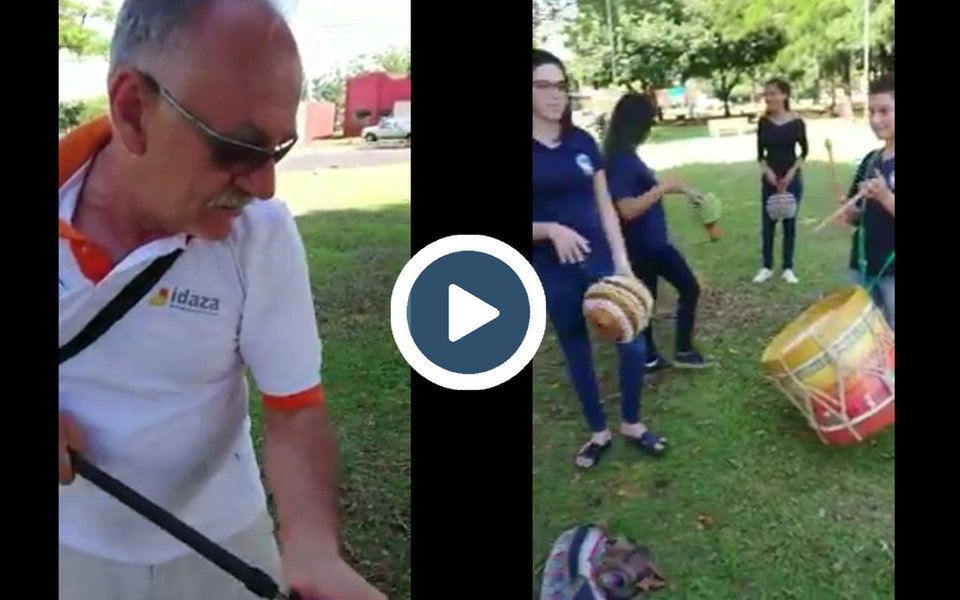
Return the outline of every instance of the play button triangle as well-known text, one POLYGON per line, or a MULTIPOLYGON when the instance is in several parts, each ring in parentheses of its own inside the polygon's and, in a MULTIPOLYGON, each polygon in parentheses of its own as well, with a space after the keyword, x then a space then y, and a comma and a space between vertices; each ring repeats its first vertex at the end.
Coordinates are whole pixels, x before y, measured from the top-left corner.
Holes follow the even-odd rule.
POLYGON ((500 311, 494 307, 456 285, 450 284, 448 288, 448 338, 451 343, 459 340, 496 319, 500 316, 500 311))

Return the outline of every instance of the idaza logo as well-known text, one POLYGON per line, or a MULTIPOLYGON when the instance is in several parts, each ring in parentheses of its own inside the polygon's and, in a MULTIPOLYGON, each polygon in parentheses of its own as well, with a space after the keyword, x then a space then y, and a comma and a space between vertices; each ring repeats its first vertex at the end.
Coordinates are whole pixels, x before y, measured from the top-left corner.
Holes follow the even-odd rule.
POLYGON ((182 289, 175 287, 171 290, 163 286, 148 300, 151 306, 161 307, 166 306, 184 311, 211 314, 216 314, 220 307, 218 298, 195 294, 189 289, 182 289))

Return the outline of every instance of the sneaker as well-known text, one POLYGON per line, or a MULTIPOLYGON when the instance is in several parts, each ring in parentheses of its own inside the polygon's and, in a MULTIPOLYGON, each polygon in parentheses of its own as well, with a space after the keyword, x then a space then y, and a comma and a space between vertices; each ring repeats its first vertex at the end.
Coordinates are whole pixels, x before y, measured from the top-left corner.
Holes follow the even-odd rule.
POLYGON ((782 277, 787 283, 794 284, 798 283, 798 279, 793 270, 787 269, 782 273, 782 277))
POLYGON ((677 352, 673 365, 678 368, 695 369, 701 369, 709 366, 707 362, 699 352, 695 351, 691 351, 687 352, 677 352))
POLYGON ((758 284, 763 283, 769 280, 773 274, 772 269, 762 268, 756 275, 753 280, 753 282, 758 284))
POLYGON ((652 357, 648 358, 645 366, 647 373, 653 373, 661 371, 670 367, 671 366, 661 355, 655 355, 652 357))

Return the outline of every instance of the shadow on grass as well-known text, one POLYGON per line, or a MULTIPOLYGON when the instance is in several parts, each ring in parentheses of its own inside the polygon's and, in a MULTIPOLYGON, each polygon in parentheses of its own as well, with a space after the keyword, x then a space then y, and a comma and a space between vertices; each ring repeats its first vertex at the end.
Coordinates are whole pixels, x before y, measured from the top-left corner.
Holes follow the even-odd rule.
MULTIPOLYGON (((571 458, 588 433, 551 327, 534 362, 534 575, 557 534, 583 521, 601 522, 650 546, 672 584, 662 598, 845 598, 890 596, 893 588, 893 505, 894 438, 892 429, 858 446, 840 449, 822 446, 799 413, 761 373, 759 357, 773 336, 816 300, 846 284, 850 230, 831 226, 816 235, 811 229, 836 208, 826 163, 812 162, 805 168, 805 192, 800 209, 795 267, 801 283, 791 286, 777 277, 761 286, 750 281, 760 266, 760 183, 756 163, 694 164, 669 171, 697 188, 717 194, 723 202, 723 239, 712 244, 684 198, 665 199, 672 240, 685 255, 702 286, 696 328, 697 345, 716 365, 705 372, 670 372, 646 377, 642 406, 645 423, 670 439, 671 448, 664 460, 652 461, 617 443, 602 463, 589 473, 576 474, 571 458)), ((613 428, 620 422, 617 354, 611 346, 595 346, 595 365, 605 409, 613 428)), ((654 333, 660 351, 672 355, 675 322, 662 316, 672 314, 676 295, 668 284, 661 282, 654 333)), ((843 164, 836 166, 842 187, 847 187, 853 168, 843 164)), ((782 235, 779 226, 774 256, 780 264, 782 235)))
MULTIPOLYGON (((409 368, 395 347, 390 330, 389 299, 393 283, 409 256, 409 203, 401 203, 368 210, 334 210, 309 213, 297 219, 307 253, 319 327, 323 342, 323 377, 329 413, 339 441, 341 538, 345 554, 362 575, 381 588, 391 599, 406 600, 410 597, 410 475, 409 368)), ((261 439, 258 404, 254 403, 259 450, 261 439)))

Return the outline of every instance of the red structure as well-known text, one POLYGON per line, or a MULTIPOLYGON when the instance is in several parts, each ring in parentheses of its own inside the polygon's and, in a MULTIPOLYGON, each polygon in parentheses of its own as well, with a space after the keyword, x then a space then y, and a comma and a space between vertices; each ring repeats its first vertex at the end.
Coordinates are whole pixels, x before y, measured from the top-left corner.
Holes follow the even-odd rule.
POLYGON ((359 135, 363 127, 376 123, 381 117, 391 115, 395 102, 411 100, 411 84, 409 76, 398 77, 382 72, 373 72, 350 78, 346 82, 344 117, 344 137, 355 137, 359 135))
POLYGON ((306 130, 305 134, 306 140, 311 141, 317 139, 329 138, 333 135, 335 123, 335 104, 324 101, 317 102, 308 102, 306 105, 306 130))

